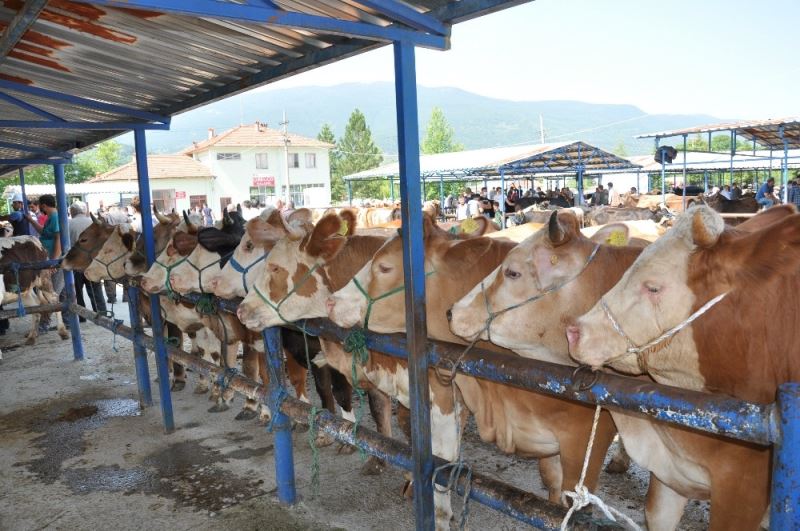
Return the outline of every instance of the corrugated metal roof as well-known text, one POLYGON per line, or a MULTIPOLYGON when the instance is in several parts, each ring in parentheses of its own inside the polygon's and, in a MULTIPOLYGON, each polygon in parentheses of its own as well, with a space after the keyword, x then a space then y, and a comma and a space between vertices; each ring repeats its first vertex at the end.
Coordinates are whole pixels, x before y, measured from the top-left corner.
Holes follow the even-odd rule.
MULTIPOLYGON (((131 181, 115 181, 104 183, 66 183, 65 187, 67 195, 102 194, 138 194, 138 185, 136 180, 131 181)), ((30 184, 25 187, 27 197, 37 197, 47 193, 53 195, 56 193, 54 184, 30 184)), ((9 185, 4 188, 4 195, 9 198, 15 193, 20 193, 22 188, 18 185, 9 185)))
MULTIPOLYGON (((156 179, 212 178, 212 173, 206 166, 189 156, 180 154, 172 155, 147 155, 147 166, 150 180, 156 179)), ((130 162, 95 177, 88 182, 93 183, 108 181, 137 181, 137 167, 135 159, 130 162)))
MULTIPOLYGON (((265 124, 256 121, 254 124, 243 125, 235 127, 201 142, 197 142, 180 153, 190 154, 204 151, 213 146, 220 147, 284 147, 284 135, 282 131, 270 128, 265 124)), ((288 133, 289 146, 302 147, 333 148, 334 144, 330 144, 311 138, 292 133, 288 133)))
MULTIPOLYGON (((687 156, 687 172, 692 173, 707 171, 729 171, 731 166, 730 156, 726 154, 689 152, 687 156)), ((779 170, 781 163, 776 157, 770 165, 769 151, 756 151, 755 155, 751 153, 733 156, 733 164, 734 170, 764 170, 768 169, 779 170)), ((653 155, 627 157, 632 162, 643 167, 640 171, 651 173, 661 171, 661 164, 654 161, 653 155)), ((673 163, 665 165, 666 172, 683 172, 683 153, 679 152, 673 163)), ((789 157, 788 161, 789 167, 800 167, 800 149, 796 150, 789 150, 789 157)))
MULTIPOLYGON (((163 115, 170 116, 252 88, 385 45, 384 41, 334 34, 330 31, 299 29, 262 23, 241 22, 228 19, 189 16, 63 0, 51 0, 6 59, 0 58, 0 79, 163 115)), ((339 20, 410 30, 402 16, 380 12, 354 0, 278 0, 259 4, 265 10, 271 5, 286 11, 335 18, 339 20)), ((63 130, 55 129, 5 129, 0 129, 0 141, 61 150, 85 149, 98 141, 117 135, 120 131, 63 130)), ((448 25, 530 0, 410 0, 403 4, 448 25)), ((142 121, 113 113, 64 104, 3 89, 8 94, 35 105, 45 111, 75 121, 142 121)), ((0 0, 0 29, 5 29, 24 4, 23 0, 0 0)), ((4 119, 36 120, 42 118, 0 99, 0 116, 4 119)), ((3 148, 2 156, 8 158, 31 157, 32 151, 3 148)), ((10 165, 1 165, 0 176, 11 170, 10 165)), ((258 9, 257 2, 246 7, 258 9)), ((216 2, 221 6, 233 2, 216 2)))
POLYGON ((793 149, 800 148, 800 117, 787 117, 785 118, 749 121, 727 122, 675 130, 637 135, 636 138, 662 138, 696 134, 735 131, 738 137, 743 137, 751 141, 755 141, 763 147, 768 148, 783 150, 784 144, 779 132, 782 126, 784 136, 787 141, 787 147, 793 149))
MULTIPOLYGON (((577 172, 579 164, 586 171, 596 171, 618 169, 637 169, 638 167, 626 159, 580 141, 556 143, 499 147, 420 156, 421 178, 442 176, 448 179, 457 179, 474 176, 498 177, 501 167, 506 175, 523 175, 577 172)), ((345 180, 366 180, 399 176, 399 163, 395 162, 344 177, 345 180)))

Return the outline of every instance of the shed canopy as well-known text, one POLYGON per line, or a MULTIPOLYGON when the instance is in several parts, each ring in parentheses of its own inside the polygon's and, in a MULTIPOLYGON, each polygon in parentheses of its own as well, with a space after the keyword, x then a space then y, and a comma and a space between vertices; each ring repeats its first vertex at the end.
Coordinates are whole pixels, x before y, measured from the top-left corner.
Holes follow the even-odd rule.
MULTIPOLYGON (((628 160, 581 141, 500 147, 420 156, 421 178, 441 177, 448 180, 457 180, 474 177, 498 177, 502 169, 504 174, 509 176, 576 173, 580 170, 590 172, 630 169, 639 169, 638 165, 632 163, 628 160)), ((399 163, 391 163, 344 177, 345 180, 365 180, 395 177, 399 177, 399 163)))
POLYGON ((787 148, 800 148, 800 117, 788 117, 776 119, 730 122, 700 126, 683 129, 638 135, 636 138, 664 138, 695 134, 710 133, 729 131, 734 131, 738 137, 742 137, 755 142, 768 149, 783 150, 785 138, 787 148))
MULTIPOLYGON (((686 161, 687 173, 696 173, 706 171, 729 171, 731 167, 731 159, 730 155, 714 153, 688 152, 686 161)), ((733 169, 742 171, 765 170, 771 169, 776 171, 781 169, 782 156, 770 159, 769 151, 761 151, 744 154, 738 154, 733 157, 733 169)), ((628 157, 630 161, 641 166, 641 171, 650 173, 661 172, 661 164, 655 161, 652 154, 628 157)), ((679 151, 673 162, 665 165, 665 172, 683 172, 684 153, 679 151)), ((789 150, 787 160, 789 168, 800 167, 800 150, 789 150)))
POLYGON ((448 49, 452 24, 522 3, 526 0, 329 0, 314 2, 291 0, 244 2, 209 0, 126 0, 123 4, 115 0, 16 0, 0 3, 0 156, 0 176, 19 166, 65 160, 64 153, 82 149, 138 125, 166 129, 171 116, 240 92, 400 40, 435 49, 448 49))

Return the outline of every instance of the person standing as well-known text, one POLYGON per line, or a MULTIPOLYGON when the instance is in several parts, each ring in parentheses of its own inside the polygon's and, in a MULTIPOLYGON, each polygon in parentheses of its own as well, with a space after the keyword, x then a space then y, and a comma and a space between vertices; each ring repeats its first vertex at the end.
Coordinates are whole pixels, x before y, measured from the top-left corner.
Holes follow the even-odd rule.
POLYGON ((608 186, 609 205, 613 207, 617 207, 621 206, 621 197, 618 191, 614 187, 613 183, 609 181, 608 186))
MULTIPOLYGON (((107 308, 103 294, 103 290, 100 282, 92 282, 85 278, 82 271, 74 270, 73 272, 77 303, 85 308, 86 306, 83 291, 85 286, 91 302, 92 310, 96 312, 105 312, 107 308)), ((71 218, 69 226, 70 247, 74 246, 79 240, 82 232, 92 225, 92 221, 86 214, 86 207, 84 203, 80 202, 74 202, 69 208, 71 218)), ((86 318, 80 317, 80 321, 84 322, 86 318)))
POLYGON ((0 221, 6 221, 10 222, 13 228, 13 236, 19 236, 30 235, 31 228, 22 209, 23 209, 23 199, 21 193, 16 193, 12 198, 12 211, 9 215, 0 216, 0 221))
POLYGON ((766 182, 761 185, 756 195, 756 202, 766 210, 778 202, 777 201, 774 195, 774 178, 770 177, 766 182))
MULTIPOLYGON (((49 259, 56 259, 62 256, 62 250, 60 238, 60 227, 55 199, 51 194, 44 194, 39 199, 39 206, 42 213, 46 215, 46 220, 43 225, 38 222, 31 213, 27 213, 27 220, 35 229, 39 234, 42 245, 48 255, 49 259)), ((54 292, 60 296, 64 286, 63 270, 54 268, 49 271, 51 271, 51 279, 54 292)), ((40 323, 40 333, 46 333, 49 329, 49 314, 44 314, 40 323)))

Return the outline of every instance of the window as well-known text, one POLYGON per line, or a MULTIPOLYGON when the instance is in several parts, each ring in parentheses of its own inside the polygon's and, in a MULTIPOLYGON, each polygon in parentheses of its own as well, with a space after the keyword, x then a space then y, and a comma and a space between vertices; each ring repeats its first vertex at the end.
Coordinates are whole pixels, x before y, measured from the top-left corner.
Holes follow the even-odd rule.
POLYGON ((308 168, 316 168, 316 154, 314 153, 306 153, 305 156, 305 167, 308 168))
POLYGON ((175 189, 157 189, 152 191, 152 204, 162 213, 166 213, 171 212, 176 205, 175 200, 175 189))
POLYGON ((269 169, 268 160, 268 153, 256 153, 255 157, 256 159, 256 169, 269 169))
POLYGON ((250 191, 249 195, 251 201, 257 201, 261 205, 274 204, 276 199, 275 192, 275 187, 268 186, 266 187, 250 187, 250 191))
POLYGON ((299 158, 299 154, 295 153, 291 153, 289 154, 288 155, 288 166, 291 168, 298 168, 300 167, 299 158))
POLYGON ((202 209, 203 205, 207 203, 207 195, 189 195, 190 205, 191 210, 196 207, 202 209))
POLYGON ((221 161, 225 161, 236 160, 236 161, 241 160, 241 154, 239 153, 217 153, 216 158, 221 161))
MULTIPOLYGON (((291 199, 294 203, 296 208, 298 208, 304 205, 304 190, 311 188, 322 188, 326 185, 320 183, 311 184, 291 185, 291 199)), ((282 196, 286 196, 286 189, 285 185, 281 187, 282 191, 282 196)))

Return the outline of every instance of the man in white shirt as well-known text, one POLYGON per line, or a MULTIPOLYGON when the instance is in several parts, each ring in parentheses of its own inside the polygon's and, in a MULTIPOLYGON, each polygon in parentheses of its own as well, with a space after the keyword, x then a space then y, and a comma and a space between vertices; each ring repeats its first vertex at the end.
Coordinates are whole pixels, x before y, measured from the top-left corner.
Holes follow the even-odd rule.
POLYGON ((458 199, 458 205, 456 209, 456 220, 461 221, 469 217, 469 210, 464 197, 460 196, 458 199))
POLYGON ((615 187, 614 189, 613 183, 609 182, 608 184, 609 204, 612 207, 617 207, 621 206, 622 200, 621 202, 621 197, 619 193, 615 187))

